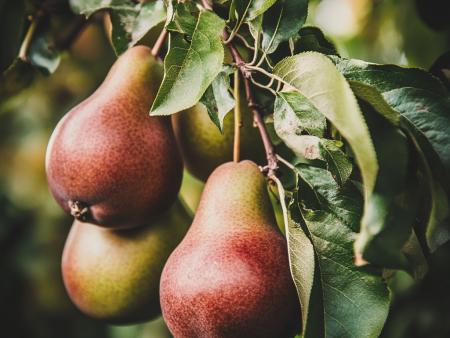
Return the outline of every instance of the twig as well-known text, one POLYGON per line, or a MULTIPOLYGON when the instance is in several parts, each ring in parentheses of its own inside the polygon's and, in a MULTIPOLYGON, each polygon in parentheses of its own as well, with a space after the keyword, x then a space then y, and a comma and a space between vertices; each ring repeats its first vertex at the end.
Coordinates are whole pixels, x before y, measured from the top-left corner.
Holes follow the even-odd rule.
MULTIPOLYGON (((239 69, 244 77, 245 78, 250 78, 251 76, 251 72, 246 68, 247 60, 243 59, 239 52, 235 46, 234 43, 230 42, 227 46, 232 56, 233 60, 235 64, 239 69)), ((230 33, 225 29, 224 28, 222 35, 224 40, 225 40, 229 39, 230 35, 230 33)))
POLYGON ((236 103, 235 108, 235 127, 234 142, 233 159, 235 163, 239 163, 240 153, 240 136, 241 114, 240 108, 239 81, 239 74, 238 70, 235 70, 234 75, 234 90, 236 103))
POLYGON ((247 78, 244 78, 245 87, 246 87, 248 106, 252 108, 254 119, 259 129, 263 142, 265 149, 268 162, 268 165, 262 169, 268 171, 268 177, 275 176, 275 172, 278 168, 277 163, 275 148, 271 141, 264 122, 262 116, 262 108, 254 94, 251 84, 251 80, 247 78))
POLYGON ((167 31, 164 27, 163 29, 154 45, 152 49, 151 54, 156 57, 157 56, 162 45, 167 35, 167 31))
POLYGON ((25 37, 20 49, 18 57, 22 59, 24 61, 26 61, 27 57, 26 56, 28 49, 29 46, 36 30, 37 26, 41 19, 43 19, 47 14, 47 12, 43 10, 39 10, 36 14, 37 15, 33 18, 30 26, 25 37))
MULTIPOLYGON (((253 91, 250 78, 251 78, 251 72, 246 67, 247 62, 240 54, 231 40, 227 45, 229 49, 235 64, 243 75, 247 96, 248 105, 253 111, 254 120, 258 127, 262 138, 265 149, 268 162, 267 166, 263 168, 264 171, 268 171, 268 177, 275 177, 275 173, 278 167, 275 148, 270 139, 269 135, 262 117, 262 107, 259 103, 253 91)), ((212 11, 212 6, 208 0, 201 0, 203 7, 212 11)), ((222 35, 225 41, 229 40, 231 34, 224 28, 222 35)))

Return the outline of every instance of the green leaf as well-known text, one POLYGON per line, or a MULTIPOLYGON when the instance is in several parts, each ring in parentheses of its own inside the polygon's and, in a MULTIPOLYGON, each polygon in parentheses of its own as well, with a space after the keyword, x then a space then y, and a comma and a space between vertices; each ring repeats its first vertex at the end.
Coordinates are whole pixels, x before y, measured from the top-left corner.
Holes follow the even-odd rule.
POLYGON ((247 22, 251 21, 261 14, 263 13, 275 3, 275 0, 233 0, 230 7, 230 11, 229 20, 227 21, 227 25, 232 31, 237 29, 243 22, 247 22))
POLYGON ((319 145, 319 150, 324 160, 327 164, 328 169, 341 187, 345 182, 346 182, 350 175, 352 171, 353 167, 352 163, 344 152, 342 151, 343 143, 339 141, 332 140, 322 139, 319 145))
POLYGON ((131 0, 69 0, 70 6, 73 12, 80 14, 84 14, 88 17, 97 10, 107 8, 134 8, 141 5, 135 3, 131 0))
POLYGON ((363 214, 364 204, 363 196, 356 186, 351 181, 347 181, 341 188, 333 178, 331 173, 326 170, 302 164, 299 164, 294 167, 299 176, 297 189, 300 201, 307 209, 316 210, 322 210, 332 214, 339 219, 355 233, 359 232, 361 219, 363 214))
POLYGON ((224 64, 220 72, 205 92, 199 102, 205 106, 212 121, 219 129, 223 135, 223 120, 226 114, 236 105, 236 101, 229 91, 230 83, 229 75, 233 73, 234 69, 231 66, 224 64))
POLYGON ((266 12, 263 17, 262 28, 263 37, 262 38, 262 48, 265 54, 273 53, 281 42, 287 41, 297 33, 306 21, 308 6, 308 0, 277 0, 269 12, 266 12))
POLYGON ((250 32, 254 39, 257 39, 259 42, 260 37, 260 33, 262 28, 262 23, 263 15, 260 15, 251 21, 249 21, 249 26, 250 32))
POLYGON ((379 91, 387 102, 394 110, 393 116, 401 123, 402 128, 407 130, 416 144, 416 151, 423 156, 428 164, 423 170, 429 188, 433 197, 433 203, 427 228, 427 240, 429 248, 433 251, 450 239, 450 211, 448 205, 450 193, 450 153, 447 148, 450 143, 450 94, 441 82, 422 69, 408 68, 392 65, 379 65, 366 63, 358 60, 346 60, 333 57, 329 57, 348 80, 361 82, 372 86, 379 91), (432 174, 427 173, 427 166, 432 174))
POLYGON ((427 273, 429 269, 428 264, 415 232, 413 231, 409 239, 404 245, 401 250, 404 255, 414 269, 414 276, 417 278, 423 279, 427 273))
POLYGON ((167 13, 166 8, 163 1, 160 0, 152 2, 143 2, 139 13, 136 19, 133 30, 131 36, 131 40, 128 44, 128 48, 130 48, 136 44, 149 30, 157 25, 162 21, 166 20, 167 13))
POLYGON ((354 154, 360 170, 363 181, 365 201, 368 202, 374 188, 378 170, 377 156, 367 125, 353 93, 344 77, 337 70, 329 59, 321 54, 309 52, 284 59, 274 68, 273 73, 283 82, 293 87, 306 97, 339 131, 349 144, 354 154))
POLYGON ((447 52, 440 56, 430 68, 430 73, 440 79, 446 88, 450 91, 450 51, 447 51, 447 52))
POLYGON ((290 39, 290 44, 292 55, 298 54, 304 52, 311 51, 315 51, 323 54, 334 55, 339 56, 336 48, 333 43, 328 40, 325 36, 323 32, 320 28, 313 26, 309 26, 305 27, 302 27, 298 34, 290 39))
POLYGON ((295 134, 300 135, 302 130, 311 135, 321 137, 325 137, 326 128, 327 126, 325 117, 303 94, 296 92, 281 92, 277 94, 275 102, 274 117, 277 133, 282 134, 295 134))
POLYGON ((166 19, 166 9, 163 0, 155 1, 145 0, 137 4, 130 0, 105 0, 107 1, 93 0, 89 1, 85 0, 70 0, 73 11, 77 13, 84 13, 87 17, 99 9, 106 9, 110 15, 112 27, 112 33, 111 35, 113 46, 117 55, 120 55, 133 46, 152 28, 166 19))
MULTIPOLYGON (((287 222, 287 238, 291 273, 298 292, 302 310, 302 317, 303 327, 307 326, 309 307, 314 278, 315 262, 315 257, 313 245, 299 224, 293 221, 290 211, 288 209, 285 218, 285 222, 287 222)), ((298 213, 298 209, 293 208, 292 212, 298 213)))
POLYGON ((319 53, 327 55, 334 55, 339 56, 335 47, 325 36, 323 32, 319 28, 311 26, 303 27, 296 36, 293 36, 289 41, 292 55, 300 54, 301 53, 311 51, 319 52, 319 53))
POLYGON ((171 4, 169 8, 172 8, 168 11, 171 13, 171 16, 167 18, 167 22, 165 28, 169 31, 181 33, 186 34, 187 41, 192 41, 192 34, 195 30, 198 22, 198 18, 190 13, 198 13, 199 11, 194 2, 190 1, 178 3, 174 0, 171 4))
POLYGON ((356 234, 337 217, 322 210, 312 211, 306 209, 294 198, 289 208, 293 221, 300 225, 313 244, 316 260, 314 283, 311 292, 307 323, 304 327, 303 338, 330 337, 378 337, 387 317, 389 306, 389 291, 386 284, 382 282, 381 273, 370 267, 355 267, 353 259, 353 244, 356 234))
POLYGON ((134 28, 134 26, 138 20, 139 12, 139 8, 109 8, 108 10, 112 26, 111 37, 112 42, 116 55, 120 55, 126 51, 129 47, 129 43, 133 43, 132 39, 132 35, 134 28))
POLYGON ((8 99, 19 93, 23 90, 27 88, 32 84, 34 78, 35 72, 35 68, 29 63, 31 62, 24 61, 20 58, 16 58, 13 63, 8 69, 4 71, 0 78, 0 105, 8 99))
MULTIPOLYGON (((356 81, 348 81, 352 89, 357 96, 370 103, 376 110, 379 113, 385 117, 394 125, 399 126, 408 137, 411 145, 414 149, 418 164, 418 175, 420 182, 420 194, 419 211, 416 217, 416 225, 414 226, 419 236, 426 236, 428 232, 428 248, 434 250, 450 238, 449 228, 448 228, 450 209, 447 195, 438 181, 433 178, 433 174, 426 157, 414 136, 414 132, 415 126, 397 111, 390 107, 381 94, 375 87, 356 81)), ((437 178, 440 180, 449 180, 444 176, 437 178)))
POLYGON ((169 51, 165 59, 165 76, 152 107, 151 115, 169 115, 190 107, 197 103, 213 80, 219 73, 222 66, 224 55, 223 47, 220 35, 224 27, 224 21, 210 11, 205 10, 200 12, 196 26, 187 33, 192 36, 192 40, 189 44, 184 38, 184 34, 173 32, 170 33, 170 44, 169 51))
MULTIPOLYGON (((286 205, 286 201, 285 192, 281 182, 277 182, 279 194, 283 211, 283 217, 288 248, 290 269, 292 277, 297 289, 302 310, 302 319, 303 327, 305 327, 308 319, 308 314, 312 288, 314 279, 315 259, 314 250, 310 240, 306 235, 300 226, 300 224, 294 222, 289 209, 286 205)), ((296 213, 298 209, 293 208, 292 212, 296 213)))
POLYGON ((418 206, 418 184, 414 172, 407 172, 410 164, 409 157, 408 141, 405 135, 385 117, 377 112, 375 108, 367 102, 360 98, 359 103, 370 130, 378 158, 379 169, 375 187, 373 193, 367 202, 359 236, 355 244, 356 256, 361 255, 364 260, 383 267, 393 269, 402 269, 412 272, 410 265, 400 250, 411 235, 413 225, 418 206))
POLYGON ((327 163, 328 170, 332 173, 339 185, 343 185, 347 180, 352 172, 353 166, 350 160, 342 151, 343 143, 339 141, 323 139, 315 136, 297 135, 295 133, 289 134, 288 128, 280 128, 275 121, 275 129, 278 135, 290 149, 294 152, 296 156, 303 157, 309 160, 314 160, 316 159, 324 161, 327 163))
POLYGON ((446 168, 450 172, 450 153, 447 148, 450 143, 450 135, 449 131, 450 123, 450 94, 440 81, 427 72, 417 68, 409 68, 393 65, 382 65, 372 64, 357 60, 348 60, 330 56, 339 71, 349 80, 362 82, 373 86, 380 91, 390 106, 399 112, 407 119, 416 126, 416 132, 425 136, 436 150, 446 168))

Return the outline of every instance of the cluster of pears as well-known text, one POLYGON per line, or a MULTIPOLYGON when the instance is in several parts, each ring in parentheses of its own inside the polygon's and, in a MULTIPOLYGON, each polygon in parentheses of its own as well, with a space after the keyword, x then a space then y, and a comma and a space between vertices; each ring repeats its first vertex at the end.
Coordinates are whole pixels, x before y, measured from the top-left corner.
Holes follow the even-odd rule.
MULTIPOLYGON (((228 132, 224 138, 210 120, 205 110, 198 105, 170 117, 152 116, 148 114, 163 77, 163 69, 147 47, 137 46, 130 49, 117 60, 104 82, 93 95, 73 109, 60 121, 50 140, 46 160, 47 181, 51 192, 62 208, 75 217, 63 252, 62 269, 64 282, 69 295, 78 308, 89 316, 112 324, 123 325, 151 320, 162 313, 174 338, 294 337, 301 324, 301 313, 296 289, 290 274, 286 240, 279 230, 267 191, 266 180, 253 161, 232 162, 233 134, 228 132), (187 169, 195 176, 207 182, 194 222, 176 197, 180 188, 183 165, 182 158, 187 169)), ((251 114, 245 110, 242 153, 245 158, 261 160, 264 156, 260 137, 253 125, 251 114)), ((233 115, 228 114, 224 124, 225 131, 232 129, 233 115)))
POLYGON ((177 198, 182 179, 183 163, 173 131, 170 117, 150 117, 148 113, 152 105, 163 77, 163 67, 156 60, 148 47, 138 46, 129 50, 117 60, 102 85, 86 100, 67 113, 54 130, 47 149, 46 162, 47 179, 50 191, 61 207, 75 218, 63 251, 62 268, 64 282, 69 295, 78 308, 88 315, 112 324, 129 324, 152 319, 161 313, 159 302, 159 282, 163 267, 170 254, 186 234, 192 220, 177 198))

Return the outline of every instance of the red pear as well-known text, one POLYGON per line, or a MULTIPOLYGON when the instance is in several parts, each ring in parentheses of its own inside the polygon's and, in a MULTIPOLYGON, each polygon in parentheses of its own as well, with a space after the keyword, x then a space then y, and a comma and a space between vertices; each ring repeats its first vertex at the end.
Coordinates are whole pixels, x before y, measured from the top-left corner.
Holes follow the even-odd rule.
POLYGON ((67 113, 54 130, 47 149, 46 162, 47 181, 51 192, 61 207, 79 220, 111 228, 129 228, 141 225, 157 218, 172 205, 177 196, 181 183, 183 165, 171 125, 170 117, 160 116, 150 117, 149 112, 163 77, 163 68, 151 54, 151 50, 144 46, 137 46, 130 49, 119 58, 110 71, 103 84, 90 97, 67 113))
POLYGON ((256 164, 250 161, 243 161, 239 163, 227 163, 220 166, 214 171, 207 181, 198 210, 192 225, 186 236, 167 261, 162 274, 160 291, 161 305, 164 318, 172 334, 177 338, 293 338, 301 328, 301 313, 299 299, 290 272, 286 240, 278 228, 267 190, 266 181, 256 164))

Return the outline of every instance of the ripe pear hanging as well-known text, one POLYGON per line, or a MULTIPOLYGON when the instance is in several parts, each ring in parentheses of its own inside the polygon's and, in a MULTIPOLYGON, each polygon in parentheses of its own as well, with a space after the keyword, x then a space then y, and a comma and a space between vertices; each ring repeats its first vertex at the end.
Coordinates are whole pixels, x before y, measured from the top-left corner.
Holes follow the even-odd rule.
POLYGON ((87 99, 71 110, 59 123, 52 134, 47 151, 46 160, 47 181, 52 194, 61 207, 79 220, 111 228, 129 228, 141 225, 157 218, 172 205, 177 196, 181 183, 183 165, 173 132, 170 117, 159 116, 150 118, 149 112, 163 77, 163 68, 151 54, 151 50, 144 46, 137 46, 130 49, 119 58, 110 71, 103 84, 87 99))
MULTIPOLYGON (((172 115, 172 121, 175 133, 183 158, 186 169, 195 177, 205 182, 214 170, 220 165, 233 160, 234 126, 234 111, 228 112, 224 119, 224 134, 223 136, 211 120, 204 106, 197 104, 190 108, 172 115)), ((241 93, 241 112, 243 125, 241 129, 240 156, 243 159, 248 159, 258 163, 266 163, 266 156, 264 148, 258 128, 254 128, 253 115, 252 110, 248 107, 248 103, 244 93, 241 93)))
POLYGON ((62 271, 65 286, 71 299, 80 310, 91 317, 116 325, 126 325, 150 320, 161 314, 159 299, 159 286, 160 278, 164 265, 172 251, 179 244, 193 221, 178 199, 174 204, 164 215, 154 222, 133 229, 111 230, 85 223, 75 221, 72 227, 65 245, 62 260, 62 271))
POLYGON ((278 228, 267 190, 266 181, 256 164, 250 161, 243 161, 239 163, 226 163, 217 168, 207 181, 195 219, 185 238, 172 254, 165 265, 161 279, 161 306, 164 318, 172 334, 177 338, 293 338, 301 327, 301 313, 299 299, 290 272, 286 240, 278 228))

